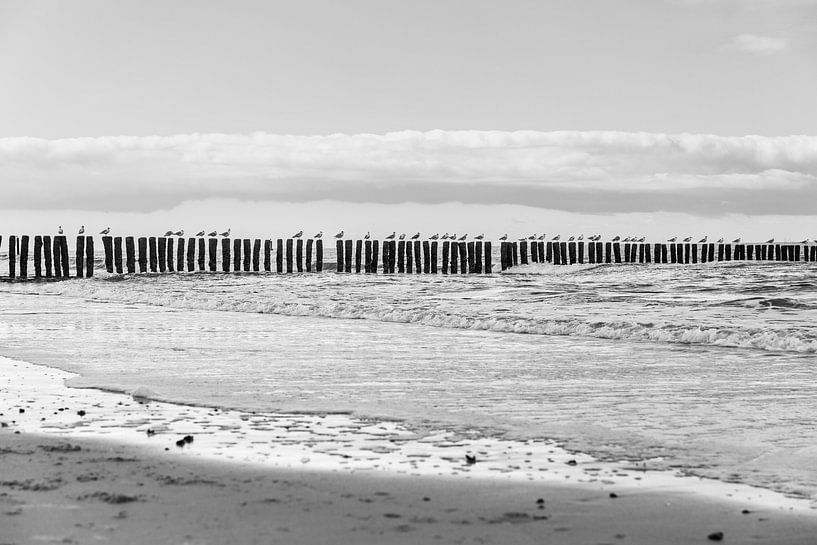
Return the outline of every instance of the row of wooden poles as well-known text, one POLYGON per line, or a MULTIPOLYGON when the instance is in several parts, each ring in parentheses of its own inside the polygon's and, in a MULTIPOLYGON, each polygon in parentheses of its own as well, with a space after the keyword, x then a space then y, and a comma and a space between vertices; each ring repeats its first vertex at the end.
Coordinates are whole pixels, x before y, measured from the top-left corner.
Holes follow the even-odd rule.
MULTIPOLYGON (((324 248, 321 239, 258 239, 147 237, 122 237, 102 236, 105 269, 110 273, 217 272, 322 272, 324 248), (217 262, 220 245, 221 263, 217 262)), ((525 241, 503 241, 500 245, 501 271, 529 263, 574 264, 633 263, 701 263, 721 261, 817 261, 817 245, 792 244, 656 243, 525 241)), ((480 274, 492 272, 492 244, 488 241, 420 241, 336 240, 336 272, 394 273, 457 274, 480 274)), ((34 278, 71 278, 69 251, 66 236, 33 236, 34 278)), ((9 278, 27 278, 31 237, 11 235, 9 239, 9 278)), ((94 236, 76 237, 73 277, 89 277, 93 275, 95 264, 94 236)))
POLYGON ((561 265, 575 264, 636 263, 689 264, 726 261, 817 261, 817 245, 784 243, 772 244, 768 243, 746 244, 718 243, 654 243, 584 242, 522 241, 520 242, 503 242, 500 249, 502 270, 521 264, 536 263, 549 263, 561 265))

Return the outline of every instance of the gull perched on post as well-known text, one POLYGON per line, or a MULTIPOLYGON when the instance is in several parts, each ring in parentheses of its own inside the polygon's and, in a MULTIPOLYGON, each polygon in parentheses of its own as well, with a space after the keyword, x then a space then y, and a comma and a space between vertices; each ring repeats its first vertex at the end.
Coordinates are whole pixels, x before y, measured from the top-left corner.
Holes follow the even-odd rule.
POLYGON ((315 235, 312 237, 315 239, 321 239, 323 234, 322 231, 320 231, 315 235))
POLYGON ((416 240, 420 238, 420 234, 419 232, 417 233, 411 237, 411 240, 416 240))
POLYGON ((396 236, 396 231, 392 231, 394 232, 386 237, 386 240, 393 240, 396 236))
MULTIPOLYGON (((218 232, 215 230, 214 230, 209 233, 207 233, 207 236, 212 237, 214 237, 218 235, 218 232)), ((202 234, 203 236, 203 231, 202 234)))
POLYGON ((201 230, 194 236, 199 237, 201 237, 205 235, 205 230, 201 230))
POLYGON ((303 230, 299 231, 290 238, 301 238, 303 235, 303 230))
POLYGON ((507 233, 498 239, 501 241, 506 241, 508 237, 507 233))
POLYGON ((344 236, 344 231, 342 230, 334 236, 336 237, 334 238, 338 239, 342 239, 344 236))
POLYGON ((78 234, 84 234, 85 230, 84 224, 80 229, 79 228, 78 234))
POLYGON ((101 235, 106 235, 110 233, 110 227, 107 227, 101 231, 100 232, 101 235))
POLYGON ((167 236, 172 236, 174 234, 173 231, 169 230, 162 236, 169 237, 167 236))
POLYGON ((58 234, 63 234, 63 229, 61 225, 58 228, 58 234))

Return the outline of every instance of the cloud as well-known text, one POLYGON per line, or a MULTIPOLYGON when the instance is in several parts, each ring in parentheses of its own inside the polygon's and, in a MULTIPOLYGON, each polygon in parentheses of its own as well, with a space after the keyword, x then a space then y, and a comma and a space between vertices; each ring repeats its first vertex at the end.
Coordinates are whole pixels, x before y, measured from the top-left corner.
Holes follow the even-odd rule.
POLYGON ((770 55, 781 52, 786 49, 787 45, 785 41, 781 39, 751 34, 740 34, 732 38, 728 43, 723 46, 723 49, 732 50, 755 55, 770 55))
POLYGON ((0 178, 5 209, 73 209, 146 212, 171 208, 187 201, 224 198, 252 201, 308 202, 326 199, 345 202, 518 204, 565 211, 595 213, 673 211, 705 215, 733 213, 758 214, 809 214, 817 196, 817 136, 764 137, 760 136, 729 137, 695 134, 664 134, 599 131, 565 132, 439 131, 407 131, 383 134, 304 136, 266 134, 196 134, 140 137, 126 136, 50 140, 30 138, 0 138, 0 178))

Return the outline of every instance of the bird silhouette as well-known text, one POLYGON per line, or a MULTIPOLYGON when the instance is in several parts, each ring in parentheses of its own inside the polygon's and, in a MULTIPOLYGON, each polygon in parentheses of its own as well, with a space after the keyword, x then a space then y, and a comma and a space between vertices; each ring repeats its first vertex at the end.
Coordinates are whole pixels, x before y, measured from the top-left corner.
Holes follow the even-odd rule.
POLYGON ((174 234, 173 231, 169 231, 171 230, 167 231, 164 235, 165 237, 172 236, 174 234))
POLYGON ((578 238, 579 241, 582 241, 584 237, 582 236, 584 235, 579 235, 578 238))
POLYGON ((722 237, 718 239, 717 242, 718 243, 723 243, 724 241, 724 237, 723 239, 722 237))
POLYGON ((107 227, 101 231, 100 230, 100 234, 105 235, 106 235, 110 233, 110 227, 107 227))
POLYGON ((708 238, 708 236, 703 237, 700 241, 699 239, 699 243, 706 243, 708 238))
POLYGON ((295 234, 290 237, 291 238, 301 238, 303 235, 303 230, 299 231, 295 234))
POLYGON ((315 235, 312 237, 315 239, 321 239, 323 234, 322 231, 320 231, 315 235))
POLYGON ((366 236, 365 234, 364 239, 368 240, 369 238, 370 240, 370 232, 367 231, 366 236))
POLYGON ((401 233, 398 238, 398 240, 404 240, 406 236, 405 233, 401 233))
POLYGON ((667 242, 675 242, 677 241, 677 237, 673 237, 669 239, 667 239, 667 242))
POLYGON ((447 231, 441 238, 443 240, 447 240, 449 237, 449 235, 447 231))
POLYGON ((466 240, 468 235, 467 236, 467 233, 458 238, 458 241, 464 241, 466 240))
POLYGON ((433 235, 430 238, 430 240, 437 240, 439 239, 439 235, 438 233, 433 235))
POLYGON ((334 236, 336 237, 334 238, 338 239, 342 239, 344 236, 344 231, 342 230, 334 236))
POLYGON ((621 240, 621 237, 617 235, 618 236, 615 236, 612 240, 612 242, 616 242, 621 240))
POLYGON ((645 237, 640 237, 637 242, 643 242, 645 241, 645 237))
POLYGON ((483 240, 484 238, 484 233, 473 237, 477 240, 483 240))
POLYGON ((534 240, 536 239, 536 235, 535 233, 527 237, 527 240, 534 240))
POLYGON ((205 230, 201 230, 194 236, 199 237, 205 236, 205 230))
POLYGON ((207 232, 207 236, 212 237, 214 237, 218 235, 218 232, 215 230, 212 231, 208 233, 207 232))
POLYGON ((411 237, 411 240, 416 240, 420 238, 420 234, 419 232, 417 233, 411 237))
POLYGON ((547 235, 543 233, 543 234, 538 237, 537 240, 541 240, 540 241, 545 239, 546 236, 547 235))
POLYGON ((802 241, 801 240, 800 244, 807 244, 809 243, 809 239, 806 239, 802 241))
POLYGON ((501 241, 505 241, 507 240, 508 236, 509 235, 505 234, 503 236, 498 239, 501 241))
POLYGON ((393 240, 396 236, 396 231, 392 231, 394 232, 386 237, 386 240, 393 240))
POLYGON ((63 230, 62 226, 59 226, 58 230, 58 234, 63 234, 63 230))
POLYGON ((735 239, 731 242, 733 243, 737 243, 736 244, 741 242, 741 238, 740 237, 735 239))
POLYGON ((230 236, 231 230, 231 228, 228 228, 228 230, 224 232, 220 233, 220 236, 225 237, 225 238, 230 236))
POLYGON ((575 239, 575 237, 574 236, 570 236, 568 239, 568 241, 574 241, 575 239))
POLYGON ((690 237, 686 237, 683 241, 684 242, 691 242, 692 238, 691 235, 690 237))
POLYGON ((78 230, 78 234, 83 234, 85 233, 85 229, 84 225, 78 230))
POLYGON ((770 239, 766 241, 767 244, 771 244, 774 243, 775 239, 773 238, 770 239))
POLYGON ((184 235, 184 230, 181 230, 174 233, 173 234, 180 237, 184 235))
POLYGON ((560 235, 557 235, 551 239, 554 241, 558 241, 560 239, 560 235))

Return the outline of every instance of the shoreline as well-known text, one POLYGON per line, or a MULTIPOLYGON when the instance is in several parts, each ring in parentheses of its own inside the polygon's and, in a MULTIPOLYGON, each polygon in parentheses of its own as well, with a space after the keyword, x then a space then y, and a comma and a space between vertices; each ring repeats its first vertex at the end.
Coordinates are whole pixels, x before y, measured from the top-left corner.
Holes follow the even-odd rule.
MULTIPOLYGON (((249 413, 167 403, 89 389, 67 388, 62 381, 73 373, 0 357, 0 409, 0 476, 0 519, 14 531, 14 543, 27 543, 41 517, 32 515, 44 509, 56 517, 52 532, 85 543, 92 529, 107 525, 113 542, 138 543, 138 531, 130 523, 143 517, 144 527, 160 507, 177 521, 166 526, 161 540, 183 531, 210 542, 189 525, 203 517, 218 514, 219 502, 236 508, 259 502, 275 483, 288 482, 290 501, 273 502, 289 525, 281 542, 409 543, 418 540, 477 540, 479 536, 495 536, 496 542, 524 542, 543 531, 553 531, 561 544, 591 539, 613 542, 620 534, 637 543, 698 542, 714 531, 741 537, 742 542, 804 543, 817 532, 817 504, 759 488, 657 471, 630 462, 604 463, 544 441, 507 441, 445 431, 419 437, 395 423, 355 419, 343 414, 317 415, 249 413), (452 510, 446 519, 422 497, 440 496, 452 510), (308 512, 300 508, 309 497, 329 494, 331 503, 311 504, 308 512), (89 519, 81 531, 69 521, 78 508, 89 519), (195 508, 188 509, 183 499, 197 487, 195 508), (399 511, 375 516, 376 505, 399 511), (316 512, 330 524, 308 522, 316 512), (124 511, 128 522, 109 520, 124 511), (116 494, 128 505, 120 511, 116 494), (156 479, 158 467, 168 474, 156 479), (367 524, 347 526, 350 519, 367 524), (69 532, 87 532, 79 539, 69 532), (622 529, 610 534, 612 525, 622 529)), ((262 509, 248 521, 255 530, 234 540, 224 535, 221 542, 251 543, 276 529, 265 525, 270 513, 262 509)), ((239 508, 226 523, 225 529, 245 516, 239 508)))

